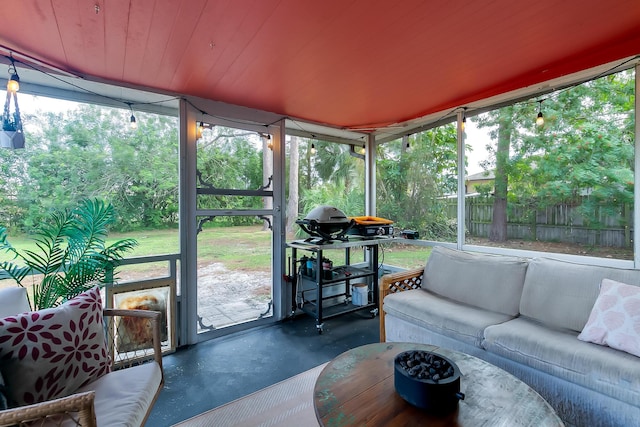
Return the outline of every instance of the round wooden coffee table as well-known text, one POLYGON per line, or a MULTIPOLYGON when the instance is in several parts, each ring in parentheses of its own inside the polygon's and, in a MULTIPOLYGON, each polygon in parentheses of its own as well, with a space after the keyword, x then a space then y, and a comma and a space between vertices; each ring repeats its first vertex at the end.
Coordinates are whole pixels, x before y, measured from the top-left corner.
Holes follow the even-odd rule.
POLYGON ((319 375, 314 388, 314 405, 318 421, 323 426, 424 426, 528 426, 535 427, 564 425, 551 406, 534 390, 511 374, 478 358, 462 353, 430 345, 403 343, 375 343, 351 349, 332 360, 319 375), (436 352, 449 358, 457 364, 461 372, 461 392, 465 394, 465 399, 460 401, 457 411, 445 417, 430 416, 422 410, 407 403, 395 392, 393 363, 396 354, 408 350, 423 350, 436 352))

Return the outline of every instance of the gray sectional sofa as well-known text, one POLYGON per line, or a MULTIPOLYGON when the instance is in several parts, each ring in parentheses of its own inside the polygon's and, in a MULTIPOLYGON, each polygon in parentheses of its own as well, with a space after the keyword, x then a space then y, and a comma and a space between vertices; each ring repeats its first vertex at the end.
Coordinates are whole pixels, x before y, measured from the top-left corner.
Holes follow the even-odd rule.
POLYGON ((582 341, 577 338, 587 322, 598 295, 601 281, 606 278, 636 286, 640 286, 640 271, 577 264, 546 258, 523 258, 465 252, 436 246, 432 252, 424 269, 391 274, 382 278, 380 283, 381 341, 429 343, 468 353, 498 366, 520 378, 541 394, 554 408, 567 425, 584 426, 640 426, 640 357, 604 346, 582 341))

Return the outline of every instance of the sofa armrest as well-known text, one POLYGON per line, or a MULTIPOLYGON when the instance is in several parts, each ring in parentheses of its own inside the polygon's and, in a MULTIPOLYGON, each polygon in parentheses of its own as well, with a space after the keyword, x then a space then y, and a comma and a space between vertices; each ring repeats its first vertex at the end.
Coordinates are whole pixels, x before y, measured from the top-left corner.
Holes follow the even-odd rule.
MULTIPOLYGON (((158 364, 163 373, 162 361, 160 323, 161 313, 156 311, 146 310, 121 309, 105 308, 103 312, 108 336, 108 350, 111 358, 112 368, 117 370, 153 360, 158 364)), ((164 374, 161 382, 164 383, 164 374)))
POLYGON ((70 421, 70 424, 85 427, 97 427, 94 405, 95 391, 89 391, 87 392, 79 393, 64 397, 43 402, 0 411, 0 426, 29 425, 67 425, 65 421, 70 421))
POLYGON ((380 342, 385 342, 386 338, 385 325, 385 314, 383 307, 384 298, 389 294, 409 290, 421 288, 423 279, 424 269, 422 268, 416 268, 418 269, 413 269, 389 274, 382 276, 379 283, 379 304, 380 326, 380 342))

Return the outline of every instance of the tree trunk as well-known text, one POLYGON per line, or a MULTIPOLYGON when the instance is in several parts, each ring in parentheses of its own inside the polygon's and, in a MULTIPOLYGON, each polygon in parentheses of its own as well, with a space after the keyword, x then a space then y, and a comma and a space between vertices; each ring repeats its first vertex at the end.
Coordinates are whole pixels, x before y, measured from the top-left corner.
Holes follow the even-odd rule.
POLYGON ((489 241, 502 242, 507 240, 507 213, 508 169, 509 154, 513 122, 512 123, 513 111, 513 106, 501 109, 499 118, 498 137, 496 155, 495 182, 493 213, 491 228, 489 234, 489 241))
POLYGON ((298 138, 294 136, 290 136, 289 157, 289 186, 288 199, 286 213, 287 222, 286 231, 289 233, 294 231, 295 222, 298 217, 299 189, 299 149, 298 138))

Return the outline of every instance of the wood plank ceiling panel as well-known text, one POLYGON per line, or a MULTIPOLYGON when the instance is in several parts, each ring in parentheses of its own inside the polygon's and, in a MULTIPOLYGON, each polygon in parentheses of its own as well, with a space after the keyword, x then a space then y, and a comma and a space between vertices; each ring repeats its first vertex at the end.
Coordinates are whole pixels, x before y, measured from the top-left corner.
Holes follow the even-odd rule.
POLYGON ((346 128, 375 128, 436 113, 441 114, 467 104, 640 53, 640 0, 537 0, 533 2, 457 0, 442 2, 415 0, 392 2, 384 0, 325 0, 321 2, 287 0, 24 0, 17 2, 0 2, 0 50, 25 54, 95 79, 148 87, 168 92, 194 95, 346 128))

